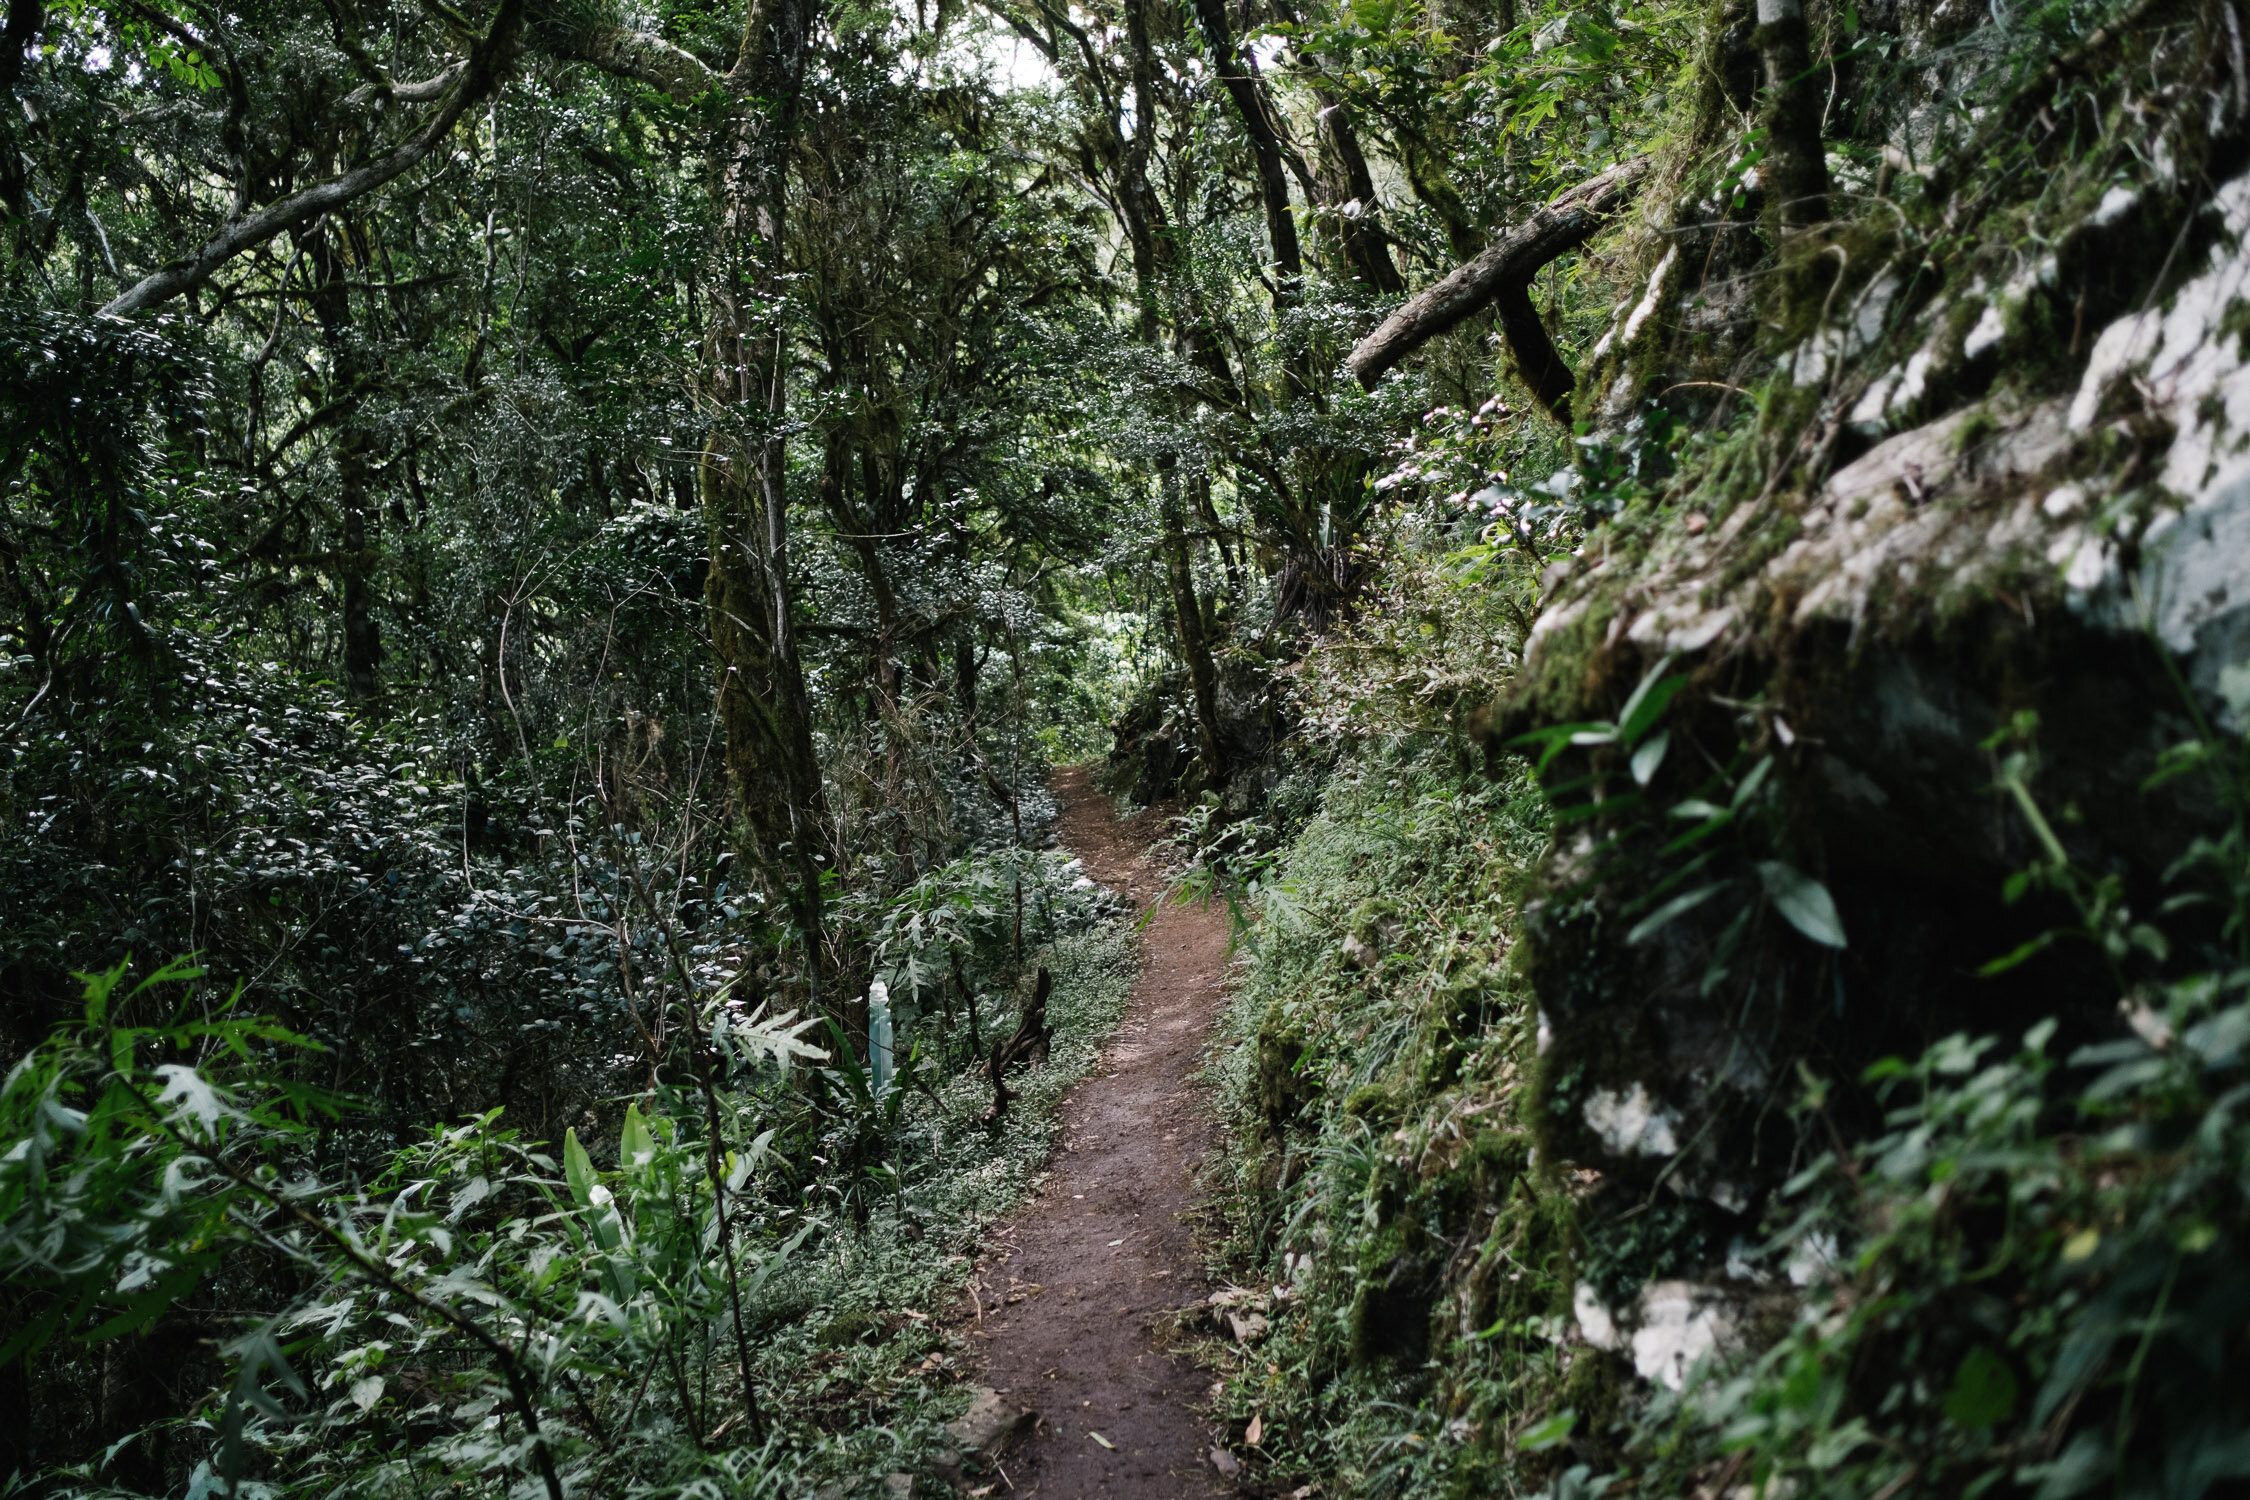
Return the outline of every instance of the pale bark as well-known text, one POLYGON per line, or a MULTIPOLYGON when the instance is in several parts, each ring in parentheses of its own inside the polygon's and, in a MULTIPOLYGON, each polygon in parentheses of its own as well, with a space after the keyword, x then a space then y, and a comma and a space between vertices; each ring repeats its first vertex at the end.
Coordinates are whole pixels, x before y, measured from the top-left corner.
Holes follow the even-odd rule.
POLYGON ((660 36, 612 26, 566 34, 556 40, 557 49, 614 75, 638 81, 667 94, 677 102, 686 102, 721 84, 723 78, 690 53, 660 36))

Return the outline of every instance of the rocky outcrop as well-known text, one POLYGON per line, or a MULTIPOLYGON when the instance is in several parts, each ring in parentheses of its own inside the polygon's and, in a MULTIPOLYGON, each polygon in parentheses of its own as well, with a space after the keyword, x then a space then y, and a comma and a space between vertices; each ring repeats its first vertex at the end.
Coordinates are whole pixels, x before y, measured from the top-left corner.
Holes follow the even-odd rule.
MULTIPOLYGON (((2118 878, 2119 899, 2145 912, 2160 900, 2166 871, 2222 812, 2203 781, 2156 777, 2182 743, 2250 728, 2250 103, 2218 22, 2174 17, 2171 32, 2096 38, 2144 71, 2092 90, 2082 66, 2068 102, 2122 129, 2159 97, 2179 112, 2139 157, 2103 148, 2035 183, 2022 173, 1957 170, 1944 200, 1783 241, 1756 327, 1717 352, 1679 244, 1650 251, 1643 296, 1621 304, 1602 352, 1613 424, 1674 385, 1695 384, 1678 416, 1718 421, 1659 511, 1626 516, 1553 573, 1520 678, 1477 725, 1494 751, 1548 746, 1544 777, 1566 816, 1527 917, 1541 1017, 1546 1148, 1623 1186, 1588 1203, 1587 1238, 1600 1258, 1607 1214, 1662 1201, 1701 1258, 1643 1254, 1638 1270, 1727 1283, 1724 1247, 1756 1231, 1775 1188, 1804 1157, 1806 1078, 1834 1081, 1826 1129, 1872 1130, 1876 1106, 1853 1087, 1868 1063, 1957 1031, 2010 1034, 2049 1014, 2082 1039, 2118 1026, 2116 985, 2103 964, 2059 947, 1994 978, 1980 968, 2072 915, 2055 902, 2003 900, 2003 883, 2041 851, 2019 803, 1994 789, 2001 754, 2035 753, 2034 794, 2078 867, 2118 878), (1707 387, 1747 381, 1755 368, 1760 409, 1728 432, 1707 387), (1980 227, 2020 237, 1943 264, 1934 249, 1980 227), (2180 39, 2198 23, 2215 28, 2206 52, 2180 39)), ((1732 1326, 1709 1295, 1675 1287, 1660 1322, 1689 1343, 1732 1326)), ((1630 1310, 1605 1337, 1633 1348, 1630 1310)), ((2066 89, 2052 67, 2033 86, 2066 89)))

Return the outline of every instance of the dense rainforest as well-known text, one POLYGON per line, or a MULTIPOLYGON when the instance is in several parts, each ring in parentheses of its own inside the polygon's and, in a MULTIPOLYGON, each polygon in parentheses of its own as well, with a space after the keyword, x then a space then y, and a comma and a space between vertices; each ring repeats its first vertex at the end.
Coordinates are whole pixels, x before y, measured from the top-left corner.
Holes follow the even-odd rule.
POLYGON ((1066 1141, 1063 1103, 1126 1016, 1152 907, 1097 882, 1057 833, 1059 767, 1161 831, 1162 898, 1226 913, 1233 965, 1194 1087, 1215 1122, 1194 1226, 1211 1286, 1165 1321, 1160 1354, 1197 1365, 1209 1493, 1316 1496, 2181 1497, 2250 1494, 2250 65, 2236 0, 318 0, 5 0, 0 80, 0 1494, 825 1496, 1015 1491, 981 1378, 972 1267, 1066 1141))

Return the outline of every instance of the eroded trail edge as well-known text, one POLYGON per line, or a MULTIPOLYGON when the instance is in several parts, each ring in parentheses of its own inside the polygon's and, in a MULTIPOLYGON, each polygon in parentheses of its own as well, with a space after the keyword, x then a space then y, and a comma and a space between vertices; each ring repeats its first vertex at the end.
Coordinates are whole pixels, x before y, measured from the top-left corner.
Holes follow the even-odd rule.
MULTIPOLYGON (((1123 1021, 1096 1068, 1063 1103, 1061 1143, 1035 1199, 989 1243, 976 1274, 973 1335, 988 1349, 986 1382, 1011 1404, 1037 1412, 1037 1427, 1002 1460, 1015 1495, 1180 1497, 1229 1494, 1205 1458, 1213 1439, 1196 1409, 1206 1382, 1193 1366, 1159 1347, 1159 1321, 1208 1294, 1184 1217, 1193 1200, 1193 1172, 1212 1145, 1214 1122, 1191 1078, 1222 1002, 1229 933, 1224 911, 1165 903, 1142 932, 1140 973, 1123 1021)), ((1163 893, 1161 873, 1146 859, 1153 819, 1119 821, 1083 766, 1057 773, 1062 842, 1084 861, 1088 874, 1144 910, 1163 893)))

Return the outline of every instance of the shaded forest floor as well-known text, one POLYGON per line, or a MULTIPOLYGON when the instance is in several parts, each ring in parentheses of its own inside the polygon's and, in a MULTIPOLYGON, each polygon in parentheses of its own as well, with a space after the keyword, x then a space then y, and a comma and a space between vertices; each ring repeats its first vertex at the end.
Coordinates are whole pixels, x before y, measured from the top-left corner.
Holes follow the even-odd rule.
MULTIPOLYGON (((1126 1015, 1096 1069, 1064 1103, 1062 1144, 1036 1197, 1011 1224, 995 1233, 979 1263, 971 1304, 972 1336, 988 1350, 987 1382, 1007 1400, 1039 1415, 1033 1435, 1003 1464, 1015 1495, 1172 1497, 1231 1493, 1211 1467, 1212 1434, 1196 1409, 1206 1378, 1166 1346, 1172 1313, 1201 1303, 1209 1291, 1185 1217, 1193 1199, 1193 1176, 1214 1142, 1214 1118, 1192 1078, 1222 1003, 1230 927, 1219 908, 1160 904, 1142 932, 1140 973, 1126 1015)), ((1059 771, 1054 786, 1063 803, 1060 839, 1085 862, 1087 873, 1143 910, 1162 897, 1165 882, 1147 852, 1160 824, 1151 813, 1120 821, 1084 766, 1059 771)))

